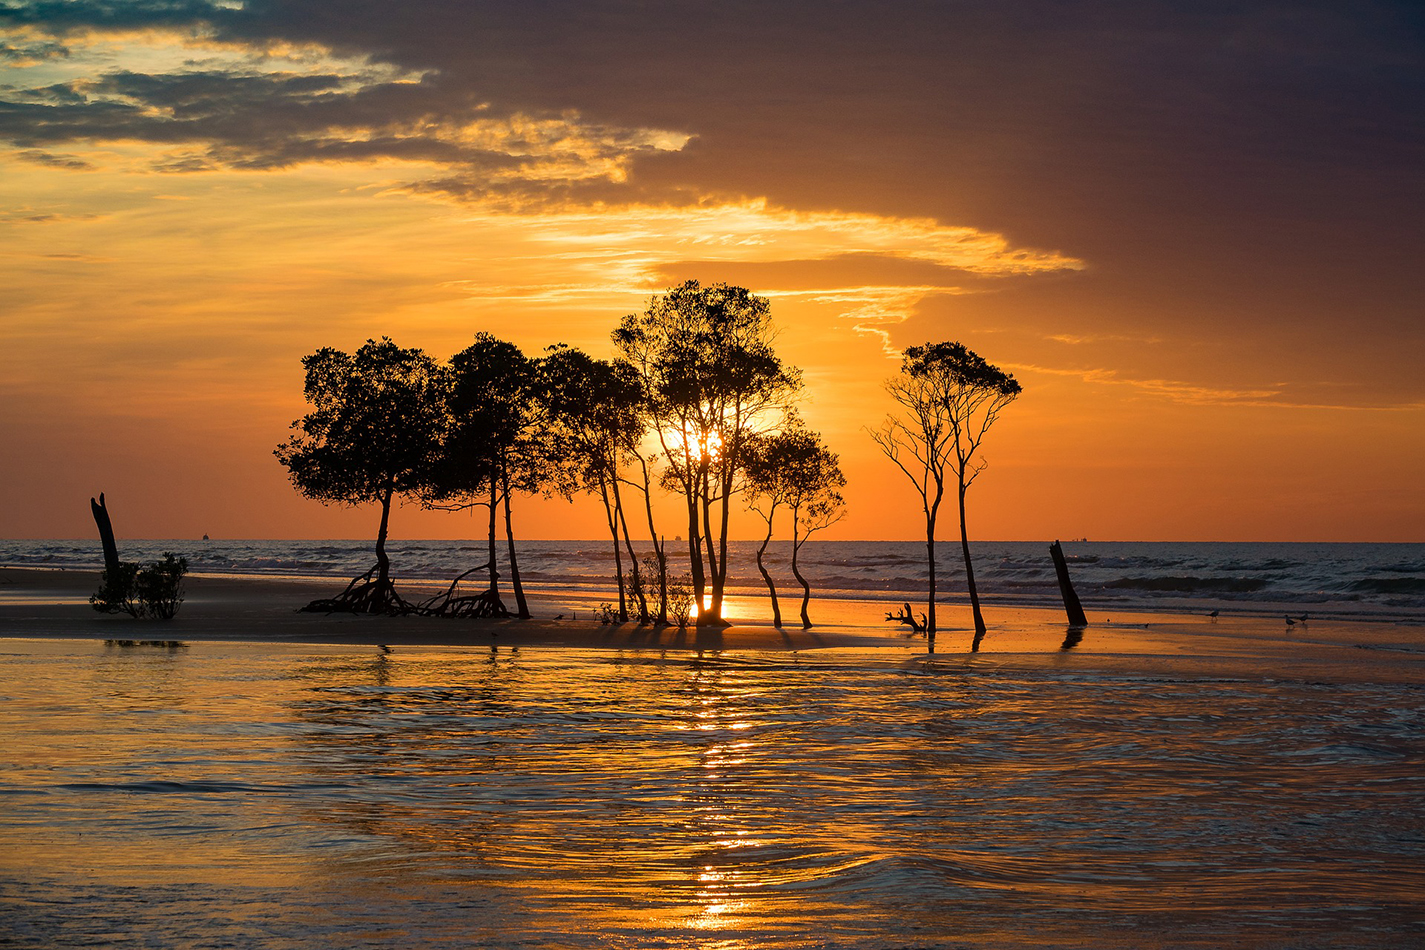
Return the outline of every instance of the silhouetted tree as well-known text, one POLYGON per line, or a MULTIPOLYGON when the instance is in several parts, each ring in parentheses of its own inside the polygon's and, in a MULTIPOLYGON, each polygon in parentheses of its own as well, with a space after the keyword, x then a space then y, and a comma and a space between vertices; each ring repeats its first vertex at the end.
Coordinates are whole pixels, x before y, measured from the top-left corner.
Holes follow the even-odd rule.
POLYGON ((641 375, 650 413, 667 464, 664 480, 682 494, 687 509, 690 567, 702 624, 720 624, 727 573, 727 531, 736 479, 743 468, 746 443, 750 435, 776 421, 801 383, 798 370, 785 365, 774 355, 769 303, 743 288, 719 283, 705 288, 690 280, 653 299, 644 313, 628 315, 613 335, 616 347, 641 375))
POLYGON ((514 345, 482 330, 471 345, 451 358, 448 432, 425 491, 428 506, 458 509, 483 506, 488 509, 487 555, 488 590, 482 597, 472 599, 460 612, 480 616, 504 616, 508 614, 500 597, 497 546, 498 515, 503 512, 507 556, 517 616, 527 619, 530 615, 519 572, 511 499, 513 491, 532 493, 544 490, 553 480, 552 471, 557 467, 549 445, 536 383, 538 361, 530 360, 514 345))
POLYGON ((325 504, 358 505, 375 502, 382 508, 376 543, 377 565, 336 599, 315 602, 307 608, 377 613, 404 612, 411 608, 393 589, 386 547, 391 501, 398 496, 415 494, 426 481, 446 424, 444 376, 438 364, 419 349, 402 349, 384 336, 380 342, 369 340, 353 354, 326 347, 304 358, 306 398, 314 410, 292 424, 295 434, 273 452, 301 493, 325 504))
POLYGON ((935 530, 939 506, 943 498, 947 471, 955 477, 959 507, 962 551, 976 632, 972 649, 977 650, 985 632, 974 576, 965 517, 965 492, 988 463, 976 456, 983 438, 1004 407, 1022 392, 1019 382, 959 343, 946 342, 909 347, 904 351, 900 374, 887 382, 887 390, 904 411, 900 417, 889 415, 881 428, 870 432, 879 447, 907 476, 921 496, 925 515, 929 581, 927 632, 929 652, 934 652, 936 621, 935 530))
MULTIPOLYGON (((637 444, 647 429, 642 406, 642 387, 635 371, 628 364, 597 360, 576 349, 558 345, 550 348, 540 364, 539 396, 548 406, 554 434, 564 458, 574 460, 582 489, 601 498, 613 545, 616 581, 619 591, 618 620, 629 620, 629 594, 637 601, 636 608, 640 623, 656 619, 666 622, 666 567, 660 569, 660 606, 650 611, 638 557, 632 544, 623 501, 623 464, 635 454, 637 444), (626 550, 632 582, 626 583, 622 559, 626 550)), ((655 534, 654 547, 662 565, 661 551, 655 534)))
POLYGON ((793 574, 803 589, 801 616, 803 628, 810 629, 809 611, 810 585, 799 569, 799 552, 812 534, 836 522, 844 515, 844 501, 839 491, 845 484, 838 457, 824 446, 818 434, 808 429, 795 414, 790 414, 788 424, 779 432, 749 440, 746 472, 749 489, 755 499, 752 506, 766 520, 768 531, 757 553, 758 567, 771 592, 775 626, 781 627, 780 612, 772 579, 763 564, 763 553, 772 535, 773 517, 778 506, 785 506, 791 514, 793 527, 791 567, 793 574))

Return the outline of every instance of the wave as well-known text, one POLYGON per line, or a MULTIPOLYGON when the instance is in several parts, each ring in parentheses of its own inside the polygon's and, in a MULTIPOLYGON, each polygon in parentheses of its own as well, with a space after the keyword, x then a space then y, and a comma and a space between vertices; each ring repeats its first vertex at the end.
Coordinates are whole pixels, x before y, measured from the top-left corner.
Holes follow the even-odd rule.
POLYGON ((1243 593, 1261 591, 1269 582, 1262 578, 1220 578, 1189 576, 1121 578, 1101 584, 1102 588, 1174 592, 1181 593, 1210 592, 1243 593))
POLYGON ((1363 593, 1394 594, 1414 594, 1425 595, 1425 578, 1414 577, 1388 578, 1367 577, 1356 581, 1350 584, 1347 590, 1363 593))

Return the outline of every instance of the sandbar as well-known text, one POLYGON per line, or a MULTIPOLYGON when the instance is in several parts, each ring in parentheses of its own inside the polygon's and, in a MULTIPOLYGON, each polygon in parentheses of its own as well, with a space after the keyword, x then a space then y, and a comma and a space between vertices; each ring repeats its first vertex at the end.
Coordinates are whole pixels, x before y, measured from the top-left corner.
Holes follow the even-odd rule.
MULTIPOLYGON (((87 602, 99 582, 98 571, 0 567, 0 637, 90 639, 125 641, 221 641, 441 647, 547 647, 723 653, 849 649, 882 651, 886 658, 927 664, 939 671, 989 672, 1010 668, 1140 675, 1198 675, 1333 682, 1425 682, 1425 624, 1316 618, 1297 624, 1254 616, 1107 612, 1086 604, 1091 625, 1080 632, 1067 628, 1062 610, 985 605, 989 630, 978 651, 972 653, 973 630, 968 606, 943 604, 935 655, 927 655, 925 639, 884 620, 885 612, 899 607, 891 602, 813 599, 814 628, 801 630, 792 598, 783 603, 784 628, 772 627, 765 599, 745 598, 731 604, 730 614, 746 617, 725 628, 656 628, 634 624, 600 624, 590 609, 555 591, 532 591, 537 616, 531 620, 363 616, 298 612, 302 604, 338 593, 346 582, 333 578, 194 574, 186 578, 186 599, 172 621, 143 621, 96 612, 87 602)), ((427 596, 441 585, 429 582, 401 585, 407 597, 427 596)))

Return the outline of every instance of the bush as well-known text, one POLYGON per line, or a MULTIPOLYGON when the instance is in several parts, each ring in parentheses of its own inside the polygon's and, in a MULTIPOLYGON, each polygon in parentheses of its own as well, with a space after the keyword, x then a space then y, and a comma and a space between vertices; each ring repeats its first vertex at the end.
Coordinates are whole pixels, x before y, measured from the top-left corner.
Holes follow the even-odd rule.
POLYGON ((668 586, 668 618, 671 625, 681 628, 687 627, 691 618, 694 596, 691 578, 687 573, 669 577, 668 586))
POLYGON ((183 578, 187 571, 187 559, 166 552, 162 560, 153 562, 147 568, 132 562, 120 562, 113 577, 108 569, 102 573, 100 590, 89 598, 94 610, 106 613, 124 612, 137 619, 172 619, 184 599, 183 578))

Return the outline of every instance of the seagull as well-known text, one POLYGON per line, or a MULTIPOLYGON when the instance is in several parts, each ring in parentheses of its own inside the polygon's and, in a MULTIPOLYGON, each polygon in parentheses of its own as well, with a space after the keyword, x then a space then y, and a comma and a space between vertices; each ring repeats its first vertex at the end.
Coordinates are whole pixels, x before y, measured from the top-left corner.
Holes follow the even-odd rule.
POLYGON ((392 649, 388 645, 384 644, 378 644, 380 651, 384 654, 388 654, 392 652, 392 649))
POLYGON ((1289 615, 1285 615, 1285 622, 1288 627, 1294 626, 1297 622, 1297 620, 1289 615))
POLYGON ((1206 615, 1214 621, 1218 618, 1220 611, 1219 609, 1214 609, 1206 615))

